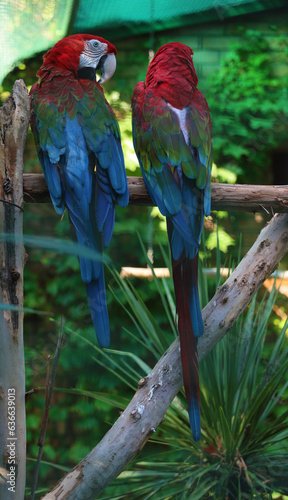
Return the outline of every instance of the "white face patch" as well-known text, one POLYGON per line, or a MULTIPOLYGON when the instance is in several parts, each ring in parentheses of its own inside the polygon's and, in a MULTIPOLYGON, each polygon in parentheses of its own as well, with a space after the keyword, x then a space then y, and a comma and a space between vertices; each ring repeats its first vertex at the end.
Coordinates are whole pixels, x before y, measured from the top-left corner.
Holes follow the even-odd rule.
POLYGON ((91 67, 96 69, 97 66, 101 57, 107 53, 108 45, 99 41, 95 39, 95 40, 84 41, 84 49, 80 56, 79 69, 86 67, 91 67))

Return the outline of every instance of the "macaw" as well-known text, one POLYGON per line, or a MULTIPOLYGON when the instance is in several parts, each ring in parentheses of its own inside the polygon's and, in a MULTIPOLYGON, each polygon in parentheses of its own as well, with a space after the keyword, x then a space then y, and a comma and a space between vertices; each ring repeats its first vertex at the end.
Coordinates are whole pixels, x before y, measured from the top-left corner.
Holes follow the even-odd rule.
POLYGON ((140 81, 136 86, 132 98, 132 120, 134 145, 147 189, 153 202, 166 218, 171 257, 181 351, 183 378, 191 429, 195 441, 199 440, 201 435, 200 416, 200 399, 198 365, 197 340, 205 332, 200 307, 198 287, 198 253, 204 217, 210 214, 211 200, 210 175, 212 163, 212 130, 208 105, 203 95, 197 88, 198 80, 193 63, 193 50, 182 43, 174 42, 162 46, 157 52, 148 67, 145 83, 140 81))
POLYGON ((81 276, 85 284, 92 318, 100 347, 108 347, 110 340, 110 331, 107 307, 102 253, 109 243, 113 232, 116 201, 122 208, 128 204, 129 195, 119 128, 115 115, 105 98, 100 84, 105 82, 115 73, 117 49, 109 42, 98 36, 83 34, 77 34, 62 39, 44 55, 42 66, 37 74, 40 81, 31 88, 31 126, 39 158, 55 210, 61 215, 68 209, 71 226, 75 233, 79 244, 91 250, 95 250, 99 257, 94 261, 85 256, 79 256, 81 276), (96 70, 101 70, 101 78, 96 82, 96 70))

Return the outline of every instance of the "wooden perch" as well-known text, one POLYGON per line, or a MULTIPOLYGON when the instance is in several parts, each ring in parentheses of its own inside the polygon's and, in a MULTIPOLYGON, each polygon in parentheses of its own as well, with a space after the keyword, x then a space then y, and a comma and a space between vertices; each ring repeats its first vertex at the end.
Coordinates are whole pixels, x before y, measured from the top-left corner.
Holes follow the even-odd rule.
MULTIPOLYGON (((182 385, 182 374, 179 339, 176 339, 162 357, 148 376, 139 381, 137 392, 125 410, 97 446, 56 485, 49 493, 44 496, 42 500, 94 500, 101 491, 114 480, 129 463, 142 449, 149 437, 155 430, 161 422, 168 407, 182 385)), ((288 250, 288 214, 277 214, 264 228, 251 248, 235 270, 227 280, 217 291, 214 297, 203 310, 203 317, 205 328, 205 335, 199 340, 198 347, 200 361, 205 357, 222 337, 230 330, 236 319, 244 309, 266 278, 274 271, 281 259, 288 250)))
MULTIPOLYGON (((248 212, 264 212, 272 214, 283 212, 288 212, 288 186, 246 185, 237 184, 233 185, 217 183, 212 183, 212 210, 224 210, 237 212, 241 211, 248 212)), ((46 203, 51 202, 47 186, 43 174, 24 174, 23 179, 24 201, 28 203, 46 203)), ((153 206, 152 201, 146 189, 143 178, 128 176, 128 184, 130 196, 130 204, 138 206, 153 206)))
POLYGON ((25 394, 25 373, 23 339, 23 285, 24 249, 22 241, 23 223, 22 203, 23 199, 23 152, 29 120, 30 108, 28 92, 23 81, 19 80, 15 82, 12 92, 0 110, 0 235, 0 301, 1 305, 0 314, 0 496, 1 500, 23 499, 25 494, 26 460, 25 394))

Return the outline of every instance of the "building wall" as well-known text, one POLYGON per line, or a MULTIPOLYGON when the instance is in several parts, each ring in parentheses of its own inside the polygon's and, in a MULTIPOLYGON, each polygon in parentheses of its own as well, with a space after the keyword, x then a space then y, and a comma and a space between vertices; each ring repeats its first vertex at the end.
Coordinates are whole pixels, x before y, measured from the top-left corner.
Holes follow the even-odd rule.
MULTIPOLYGON (((157 31, 154 36, 154 47, 155 51, 161 46, 166 43, 174 41, 178 41, 188 45, 194 50, 194 63, 198 75, 200 88, 205 88, 207 77, 218 69, 222 58, 224 58, 233 43, 241 41, 241 29, 255 30, 263 32, 269 40, 272 49, 275 48, 275 43, 278 37, 287 33, 287 13, 285 8, 279 8, 275 10, 266 11, 224 19, 220 16, 218 21, 214 21, 207 23, 197 24, 185 27, 157 33, 157 31)), ((148 52, 151 45, 151 35, 142 35, 137 38, 129 39, 117 41, 118 55, 118 63, 121 69, 121 64, 126 64, 132 61, 132 51, 133 53, 133 65, 128 69, 128 74, 134 81, 145 78, 145 72, 143 72, 143 60, 147 60, 148 65, 148 52), (135 61, 135 46, 139 52, 139 67, 135 61)), ((277 54, 275 51, 274 76, 287 72, 287 67, 277 62, 277 54)), ((127 66, 125 72, 127 78, 127 66)))

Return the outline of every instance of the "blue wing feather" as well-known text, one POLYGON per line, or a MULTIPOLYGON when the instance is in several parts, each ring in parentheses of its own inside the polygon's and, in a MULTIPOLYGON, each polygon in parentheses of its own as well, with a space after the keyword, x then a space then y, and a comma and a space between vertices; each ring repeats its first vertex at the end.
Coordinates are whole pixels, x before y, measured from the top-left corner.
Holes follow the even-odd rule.
POLYGON ((49 155, 47 151, 42 151, 44 152, 39 153, 39 158, 50 195, 55 211, 60 215, 63 215, 65 208, 63 197, 61 179, 59 170, 58 165, 51 162, 49 155))
MULTIPOLYGON (((79 257, 82 278, 85 283, 91 314, 100 346, 109 346, 110 333, 105 291, 105 284, 103 264, 103 246, 107 247, 112 235, 115 217, 115 204, 117 200, 121 206, 127 206, 129 199, 129 194, 119 130, 114 114, 105 100, 103 94, 94 83, 85 82, 90 94, 74 102, 78 112, 71 115, 72 108, 60 112, 55 103, 49 100, 49 95, 43 95, 39 86, 34 86, 32 94, 34 100, 31 124, 38 150, 39 158, 56 212, 62 215, 66 205, 79 244, 95 251, 95 261, 85 257, 79 257)), ((57 76, 53 81, 53 92, 57 84, 57 76)), ((78 89, 80 83, 73 83, 78 89)), ((63 79, 59 80, 60 89, 63 79)))

